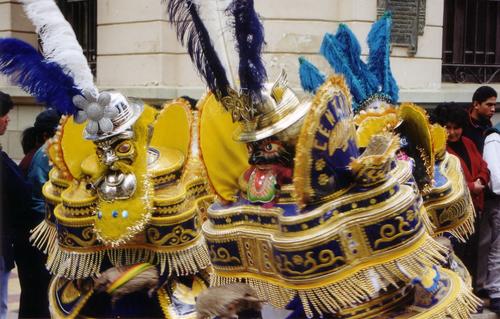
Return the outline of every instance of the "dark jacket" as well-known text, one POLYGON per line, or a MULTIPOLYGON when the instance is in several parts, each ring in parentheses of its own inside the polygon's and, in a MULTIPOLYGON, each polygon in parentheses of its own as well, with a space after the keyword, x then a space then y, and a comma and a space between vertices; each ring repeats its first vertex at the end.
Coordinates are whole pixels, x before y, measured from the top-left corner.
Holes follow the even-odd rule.
MULTIPOLYGON (((463 158, 458 154, 450 147, 447 147, 447 151, 451 154, 456 155, 460 159, 461 165, 467 185, 470 191, 473 187, 474 180, 481 179, 484 185, 488 185, 489 181, 489 171, 486 163, 483 159, 481 155, 475 145, 474 142, 466 137, 462 136, 461 139, 464 145, 470 160, 471 169, 470 170, 463 158)), ((479 194, 475 194, 471 193, 472 198, 475 208, 482 211, 484 207, 484 191, 479 194)))
POLYGON ((17 165, 5 152, 0 150, 0 157, 1 161, 0 176, 1 181, 0 188, 0 238, 1 242, 0 249, 0 253, 5 259, 7 269, 12 269, 14 265, 13 243, 16 232, 16 228, 21 225, 29 208, 31 194, 31 190, 17 165))
POLYGON ((478 121, 471 117, 469 112, 469 114, 466 125, 463 129, 463 135, 473 141, 481 155, 483 154, 484 143, 485 137, 485 131, 492 127, 491 121, 487 120, 478 121))

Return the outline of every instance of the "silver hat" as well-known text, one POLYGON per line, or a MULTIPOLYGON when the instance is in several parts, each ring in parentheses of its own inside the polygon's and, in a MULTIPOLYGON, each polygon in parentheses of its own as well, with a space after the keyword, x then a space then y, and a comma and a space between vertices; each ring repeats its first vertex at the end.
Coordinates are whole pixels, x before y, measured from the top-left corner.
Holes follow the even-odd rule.
POLYGON ((116 135, 123 132, 134 124, 141 114, 143 110, 144 105, 142 101, 133 99, 128 99, 121 93, 114 91, 105 91, 99 93, 97 97, 87 92, 83 92, 83 95, 78 95, 73 97, 73 101, 76 106, 81 109, 75 115, 75 122, 82 123, 87 120, 88 121, 84 132, 84 137, 89 140, 95 141, 105 139, 116 135))

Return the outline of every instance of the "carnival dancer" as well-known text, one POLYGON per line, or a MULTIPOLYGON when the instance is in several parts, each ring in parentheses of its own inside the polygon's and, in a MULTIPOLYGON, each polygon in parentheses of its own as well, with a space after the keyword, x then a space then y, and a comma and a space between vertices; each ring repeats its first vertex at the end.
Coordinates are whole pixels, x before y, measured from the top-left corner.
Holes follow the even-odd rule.
POLYGON ((327 79, 312 98, 301 99, 288 87, 283 73, 274 82, 266 83, 267 75, 260 55, 264 42, 263 29, 251 0, 233 1, 223 13, 232 18, 239 59, 239 89, 228 80, 230 71, 225 69, 228 64, 221 59, 199 14, 199 6, 191 0, 176 0, 168 2, 170 20, 175 25, 179 40, 186 45, 193 61, 210 91, 200 102, 200 145, 209 180, 220 198, 208 208, 208 220, 202 225, 213 267, 212 285, 218 286, 242 280, 255 289, 259 298, 266 300, 275 307, 292 309, 297 317, 382 318, 448 316, 458 318, 473 311, 478 303, 466 285, 454 272, 438 267, 444 260, 444 248, 433 240, 428 232, 427 219, 418 188, 404 181, 411 179, 412 169, 408 162, 396 161, 395 154, 400 148, 399 139, 390 132, 376 132, 362 148, 357 144, 357 134, 353 116, 351 96, 342 76, 335 75, 327 79), (286 160, 293 153, 293 162, 286 160), (266 159, 259 163, 252 159, 266 159))
MULTIPOLYGON (((380 20, 374 23, 369 33, 367 42, 369 49, 368 63, 362 62, 360 46, 357 39, 346 25, 340 25, 336 34, 325 34, 320 51, 335 71, 344 75, 353 97, 353 106, 356 114, 355 119, 359 144, 362 148, 368 142, 371 135, 385 131, 394 131, 400 134, 402 143, 398 156, 402 159, 411 160, 413 168, 413 179, 421 193, 433 227, 429 229, 436 236, 446 232, 463 241, 474 232, 475 213, 462 176, 455 171, 461 169, 458 159, 446 152, 446 132, 443 127, 431 124, 424 109, 411 103, 402 103, 398 106, 399 90, 390 68, 390 34, 392 22, 390 14, 386 13, 380 20)), ((324 76, 314 65, 302 58, 300 62, 300 71, 301 84, 306 91, 312 92, 324 81, 324 76)))
POLYGON ((195 316, 195 296, 207 286, 206 270, 210 263, 207 249, 201 235, 199 209, 205 199, 210 200, 198 159, 191 152, 191 135, 192 115, 188 101, 176 100, 159 110, 115 91, 99 92, 93 81, 93 76, 73 31, 53 0, 25 0, 23 6, 41 38, 44 57, 29 44, 17 39, 0 39, 0 71, 21 87, 36 97, 38 101, 54 107, 66 115, 46 151, 54 165, 42 190, 48 204, 46 218, 32 233, 33 242, 48 255, 46 266, 54 276, 49 289, 50 314, 55 318, 92 317, 146 317, 191 318, 195 316))

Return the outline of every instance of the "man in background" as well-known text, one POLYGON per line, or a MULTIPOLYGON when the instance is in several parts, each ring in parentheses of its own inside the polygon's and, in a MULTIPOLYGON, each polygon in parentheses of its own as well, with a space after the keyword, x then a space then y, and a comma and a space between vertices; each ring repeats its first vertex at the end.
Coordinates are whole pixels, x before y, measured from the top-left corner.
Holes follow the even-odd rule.
POLYGON ((486 86, 481 86, 474 92, 472 99, 472 104, 469 110, 469 117, 468 122, 464 129, 463 135, 472 140, 477 147, 480 153, 483 154, 485 135, 486 130, 492 127, 491 119, 495 112, 497 93, 492 87, 486 86))
MULTIPOLYGON (((22 222, 28 209, 29 200, 25 200, 31 196, 31 191, 24 179, 22 174, 17 165, 0 147, 0 158, 1 162, 0 175, 0 244, 0 319, 6 318, 8 299, 8 283, 10 272, 14 267, 14 258, 13 241, 15 233, 14 229, 17 222, 22 222)), ((0 135, 5 135, 9 121, 9 112, 14 106, 10 96, 0 91, 0 135)))

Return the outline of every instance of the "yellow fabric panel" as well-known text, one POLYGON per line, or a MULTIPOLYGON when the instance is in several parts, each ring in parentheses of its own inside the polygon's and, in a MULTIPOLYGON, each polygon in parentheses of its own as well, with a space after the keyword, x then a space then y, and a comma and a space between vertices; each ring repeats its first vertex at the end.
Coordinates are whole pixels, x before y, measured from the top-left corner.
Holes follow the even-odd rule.
POLYGON ((359 147, 367 147, 372 137, 377 134, 387 131, 388 128, 392 128, 396 126, 397 122, 397 115, 393 113, 389 113, 381 116, 377 116, 369 117, 363 120, 359 125, 357 131, 357 142, 359 147))
POLYGON ((154 125, 154 122, 159 113, 159 111, 153 107, 147 104, 144 104, 143 112, 138 120, 142 122, 144 126, 149 126, 154 125))
POLYGON ((191 134, 191 126, 192 120, 191 111, 187 103, 181 99, 165 105, 163 110, 160 113, 155 124, 153 135, 151 142, 151 146, 156 147, 164 147, 177 149, 187 156, 189 151, 191 134))
POLYGON ((107 169, 105 165, 101 163, 97 155, 96 153, 92 154, 82 161, 81 165, 80 165, 82 173, 91 177, 91 180, 94 182, 104 174, 106 170, 107 169))
POLYGON ((72 176, 78 179, 82 176, 81 164, 86 158, 95 153, 95 146, 91 141, 84 139, 83 135, 86 124, 86 122, 82 124, 78 124, 73 121, 73 117, 69 117, 63 127, 62 132, 61 144, 63 159, 72 176))
POLYGON ((446 129, 438 124, 435 124, 431 126, 432 141, 434 146, 434 151, 436 155, 436 157, 441 158, 444 154, 446 150, 447 134, 447 133, 446 129))
POLYGON ((434 173, 435 152, 431 134, 430 123, 426 111, 416 104, 406 102, 401 104, 398 109, 399 116, 403 121, 400 127, 401 133, 412 142, 417 147, 421 157, 424 161, 425 168, 427 172, 429 179, 432 180, 434 173))
POLYGON ((239 189, 238 182, 239 176, 249 167, 248 160, 248 152, 245 144, 232 140, 233 132, 238 128, 238 124, 232 122, 231 114, 225 111, 212 94, 207 94, 199 103, 200 114, 199 136, 201 153, 208 175, 211 185, 219 196, 223 199, 229 201, 235 201, 239 189))
POLYGON ((102 212, 102 218, 95 217, 95 229, 100 240, 107 244, 115 245, 123 243, 135 235, 138 231, 142 230, 150 217, 148 214, 152 208, 153 187, 152 183, 148 180, 147 169, 148 128, 154 119, 154 113, 151 108, 146 106, 141 116, 133 126, 134 134, 133 144, 136 149, 137 156, 131 166, 132 170, 136 177, 137 181, 137 188, 134 194, 131 198, 124 200, 116 200, 112 202, 100 201, 98 205, 98 210, 102 212), (125 219, 122 215, 122 211, 127 211, 128 215, 125 219), (117 212, 118 216, 113 218, 113 211, 117 212))

